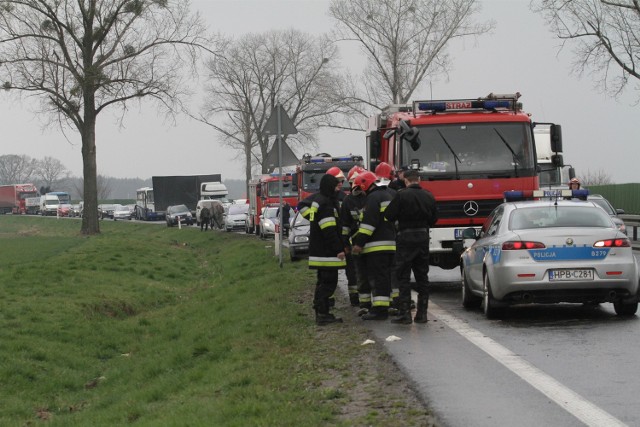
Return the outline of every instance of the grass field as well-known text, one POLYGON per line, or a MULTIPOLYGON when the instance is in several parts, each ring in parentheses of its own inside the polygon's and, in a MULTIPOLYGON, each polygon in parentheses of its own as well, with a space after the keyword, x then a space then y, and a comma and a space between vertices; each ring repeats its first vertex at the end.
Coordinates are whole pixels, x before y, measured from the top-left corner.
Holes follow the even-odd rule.
POLYGON ((82 237, 78 220, 12 216, 0 216, 0 425, 102 426, 119 425, 180 426, 265 426, 388 425, 402 419, 401 425, 427 425, 428 415, 420 401, 406 398, 407 385, 398 379, 397 369, 376 346, 359 346, 367 334, 357 318, 349 324, 316 328, 309 303, 315 277, 304 262, 289 263, 280 268, 273 254, 273 241, 262 241, 254 237, 222 232, 200 232, 197 227, 172 228, 144 223, 101 221, 101 236, 82 237))

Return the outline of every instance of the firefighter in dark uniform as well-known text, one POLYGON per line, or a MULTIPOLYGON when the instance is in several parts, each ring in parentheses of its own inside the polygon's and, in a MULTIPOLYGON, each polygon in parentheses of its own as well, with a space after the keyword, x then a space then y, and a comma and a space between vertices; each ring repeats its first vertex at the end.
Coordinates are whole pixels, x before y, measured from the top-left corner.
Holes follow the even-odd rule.
POLYGON ((399 316, 391 321, 394 323, 411 324, 411 289, 410 278, 412 270, 416 280, 414 288, 418 294, 416 313, 414 320, 417 324, 427 322, 429 255, 429 229, 435 225, 437 218, 437 211, 435 198, 430 192, 420 187, 419 171, 407 170, 404 175, 407 187, 403 190, 399 191, 389 205, 384 214, 385 218, 392 223, 397 221, 398 225, 397 242, 395 261, 395 269, 400 289, 400 309, 399 316))
POLYGON ((396 248, 394 224, 385 220, 384 215, 386 209, 393 197, 386 187, 376 185, 377 178, 372 172, 364 172, 355 179, 354 184, 366 193, 366 200, 362 219, 358 231, 352 240, 354 245, 352 251, 354 255, 364 254, 368 280, 372 291, 372 303, 371 310, 362 316, 362 320, 387 320, 389 313, 391 286, 391 269, 396 248))
MULTIPOLYGON (((351 248, 351 238, 358 230, 360 222, 360 218, 366 197, 363 191, 357 187, 354 187, 354 181, 358 174, 366 171, 360 166, 356 165, 348 172, 348 180, 351 185, 351 190, 350 194, 346 195, 342 203, 340 213, 340 218, 342 225, 342 235, 346 247, 351 248)), ((358 263, 362 261, 363 257, 359 255, 355 256, 348 250, 346 258, 347 265, 345 270, 350 303, 354 307, 362 307, 361 302, 368 309, 371 303, 371 296, 370 289, 366 290, 363 284, 362 275, 365 271, 361 265, 359 273, 358 268, 358 263), (367 293, 359 294, 360 287, 367 293)))
POLYGON ((329 312, 330 308, 330 298, 336 290, 338 281, 338 270, 346 267, 345 250, 341 235, 341 230, 338 217, 338 208, 337 193, 341 187, 338 178, 326 173, 321 179, 319 192, 315 193, 299 203, 298 208, 302 215, 310 221, 309 264, 309 268, 317 270, 317 279, 313 305, 316 315, 316 324, 324 325, 343 321, 329 312))
MULTIPOLYGON (((394 185, 396 173, 394 167, 385 162, 380 162, 375 169, 375 174, 378 180, 375 184, 379 187, 385 187, 390 194, 392 199, 396 195, 398 188, 394 185)), ((396 278, 395 269, 395 264, 393 264, 390 271, 391 279, 391 303, 389 312, 394 315, 398 313, 399 303, 399 286, 396 278)))

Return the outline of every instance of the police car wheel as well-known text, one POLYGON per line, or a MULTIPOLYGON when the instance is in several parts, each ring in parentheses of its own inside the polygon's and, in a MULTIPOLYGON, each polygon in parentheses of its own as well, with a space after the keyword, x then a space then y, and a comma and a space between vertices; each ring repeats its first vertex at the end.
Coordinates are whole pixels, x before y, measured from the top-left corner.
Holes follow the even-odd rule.
POLYGON ((462 291, 462 304, 464 308, 469 309, 477 309, 482 305, 483 299, 473 294, 470 289, 468 283, 466 279, 466 274, 464 270, 465 269, 461 269, 462 291))
POLYGON ((623 303, 622 301, 614 302, 614 310, 618 316, 632 316, 636 314, 638 307, 638 302, 628 303, 623 303))
POLYGON ((484 283, 483 304, 482 302, 484 313, 487 319, 498 319, 502 316, 504 311, 503 308, 498 308, 495 304, 495 300, 492 294, 490 280, 487 274, 485 272, 483 283, 484 283))

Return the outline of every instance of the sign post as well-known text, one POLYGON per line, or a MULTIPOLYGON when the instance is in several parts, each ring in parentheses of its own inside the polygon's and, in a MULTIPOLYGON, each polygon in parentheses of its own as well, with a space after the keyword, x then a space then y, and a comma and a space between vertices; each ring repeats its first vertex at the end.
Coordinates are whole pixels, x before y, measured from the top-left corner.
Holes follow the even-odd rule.
POLYGON ((264 132, 268 134, 275 134, 278 147, 278 157, 277 162, 278 168, 278 172, 280 176, 278 190, 279 188, 279 228, 275 246, 277 246, 276 253, 278 255, 280 269, 283 265, 282 245, 283 243, 283 231, 284 227, 282 223, 283 219, 283 202, 282 197, 283 187, 282 164, 282 134, 289 135, 298 133, 298 132, 293 122, 280 103, 277 103, 265 125, 264 132))

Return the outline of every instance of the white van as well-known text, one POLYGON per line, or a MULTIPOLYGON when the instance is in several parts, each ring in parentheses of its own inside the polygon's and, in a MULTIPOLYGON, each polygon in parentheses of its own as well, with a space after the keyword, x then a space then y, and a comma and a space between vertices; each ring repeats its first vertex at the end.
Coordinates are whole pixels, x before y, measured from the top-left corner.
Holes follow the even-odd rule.
POLYGON ((58 196, 54 194, 47 193, 47 194, 40 196, 40 212, 42 216, 50 215, 57 216, 57 211, 60 204, 60 201, 58 196))

